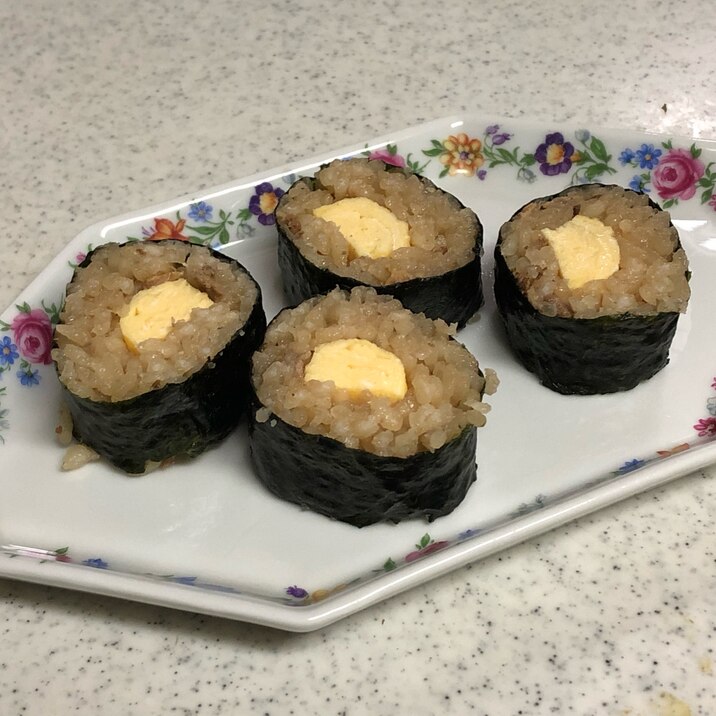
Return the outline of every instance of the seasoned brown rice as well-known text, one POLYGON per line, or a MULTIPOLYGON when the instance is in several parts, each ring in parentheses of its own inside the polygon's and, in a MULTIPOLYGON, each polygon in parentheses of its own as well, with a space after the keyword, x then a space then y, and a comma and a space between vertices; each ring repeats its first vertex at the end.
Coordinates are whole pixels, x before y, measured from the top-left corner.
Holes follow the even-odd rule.
POLYGON ((297 182, 281 200, 276 213, 278 222, 305 257, 316 266, 327 269, 335 274, 375 285, 387 285, 419 277, 436 276, 463 266, 473 259, 478 222, 474 212, 464 207, 453 197, 413 174, 388 168, 382 161, 355 158, 348 160, 337 160, 317 172, 315 190, 303 181, 297 182), (400 220, 408 223, 411 246, 398 249, 389 256, 375 259, 367 256, 351 257, 348 243, 335 224, 312 215, 315 208, 347 198, 365 197, 387 208, 400 220))
POLYGON ((481 400, 484 393, 491 394, 498 384, 494 371, 480 372, 477 361, 464 346, 451 338, 455 331, 442 320, 432 320, 405 309, 395 298, 377 294, 373 288, 357 287, 349 293, 336 289, 325 296, 309 299, 296 308, 285 310, 269 325, 263 346, 254 354, 253 381, 262 408, 256 416, 259 421, 270 419, 271 413, 307 433, 325 435, 348 446, 384 456, 406 457, 422 450, 434 451, 455 437, 468 425, 483 426, 489 406, 481 400), (365 391, 361 400, 351 400, 348 391, 336 387, 332 382, 304 381, 304 369, 316 347, 326 342, 348 338, 363 338, 398 356, 405 367, 408 390, 404 398, 394 403, 365 391))
POLYGON ((248 319, 257 297, 257 289, 248 275, 232 264, 213 257, 208 249, 177 241, 106 244, 92 252, 89 266, 78 268, 70 285, 55 336, 56 344, 53 354, 62 383, 76 396, 100 401, 118 401, 128 399, 171 383, 181 382, 197 371, 220 351, 248 319), (176 322, 165 339, 148 339, 138 345, 138 353, 131 352, 125 343, 118 322, 134 295, 140 290, 182 277, 196 288, 208 294, 215 303, 208 308, 194 309, 189 320, 176 322))
POLYGON ((546 316, 585 318, 616 314, 651 315, 663 312, 685 312, 690 293, 686 275, 688 265, 685 253, 679 246, 676 229, 671 225, 669 214, 650 205, 645 195, 616 186, 589 185, 574 188, 546 201, 539 200, 528 205, 501 228, 501 251, 505 261, 533 306, 546 316), (560 273, 554 252, 542 233, 542 228, 557 229, 578 214, 597 219, 612 228, 620 250, 620 269, 606 279, 588 282, 579 288, 570 289, 560 273))

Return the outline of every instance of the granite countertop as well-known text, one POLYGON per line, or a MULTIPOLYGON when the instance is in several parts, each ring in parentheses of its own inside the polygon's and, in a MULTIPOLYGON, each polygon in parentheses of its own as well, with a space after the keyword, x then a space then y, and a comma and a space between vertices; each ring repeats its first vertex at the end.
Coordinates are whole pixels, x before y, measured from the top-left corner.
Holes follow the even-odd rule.
MULTIPOLYGON (((418 3, 257 2, 136 0, 120 3, 27 1, 0 6, 0 31, 4 60, 0 83, 0 177, 5 211, 0 299, 3 309, 80 229, 104 218, 442 116, 469 111, 549 122, 578 121, 590 126, 619 127, 716 139, 712 4, 704 0, 674 5, 666 2, 576 2, 418 3)), ((115 599, 0 579, 0 714, 116 713, 369 714, 716 714, 716 539, 716 470, 712 467, 564 526, 412 590, 317 632, 302 635, 115 599)))

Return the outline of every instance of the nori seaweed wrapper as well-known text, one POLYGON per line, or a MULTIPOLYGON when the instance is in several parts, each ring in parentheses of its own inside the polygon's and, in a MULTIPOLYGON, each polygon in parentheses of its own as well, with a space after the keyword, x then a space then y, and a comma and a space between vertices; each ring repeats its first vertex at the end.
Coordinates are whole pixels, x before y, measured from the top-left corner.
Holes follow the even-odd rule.
MULTIPOLYGON (((248 407, 250 357, 263 340, 266 324, 260 288, 248 271, 234 259, 210 249, 213 257, 240 267, 258 288, 256 300, 248 319, 235 333, 225 347, 200 369, 180 383, 172 383, 124 401, 97 401, 77 396, 61 383, 64 400, 72 416, 74 437, 91 448, 115 466, 130 474, 140 474, 145 471, 147 461, 159 462, 172 457, 194 457, 224 438, 235 428, 248 407)), ((84 267, 91 261, 92 251, 79 266, 84 267)))
MULTIPOLYGON (((365 285, 373 287, 378 293, 392 295, 413 312, 422 313, 433 319, 441 318, 448 323, 457 323, 461 329, 484 303, 481 270, 481 258, 483 250, 483 228, 478 216, 472 258, 462 266, 439 275, 416 278, 391 284, 376 284, 337 274, 328 269, 317 266, 302 254, 285 226, 277 219, 278 241, 278 262, 281 273, 285 295, 291 303, 299 303, 315 295, 325 293, 336 286, 349 291, 356 286, 365 285)), ((301 178, 297 182, 305 183, 312 191, 316 188, 316 180, 312 178, 301 178)), ((410 174, 409 170, 386 165, 386 170, 410 174)), ((417 175, 425 185, 436 186, 428 178, 417 175)), ((456 206, 465 208, 461 202, 453 196, 456 206)), ((281 202, 286 201, 290 190, 281 197, 281 202)))
MULTIPOLYGON (((677 326, 679 312, 665 312, 644 316, 637 316, 628 313, 587 319, 547 316, 535 309, 523 292, 501 253, 501 231, 495 249, 494 291, 498 310, 505 328, 509 344, 523 365, 537 376, 542 384, 558 393, 579 395, 604 394, 629 390, 653 376, 667 365, 669 351, 677 326)), ((535 200, 540 203, 551 200, 564 192, 535 200)), ((661 210, 650 198, 649 205, 661 210)), ((521 207, 510 220, 514 219, 525 207, 521 207)), ((681 247, 677 234, 677 249, 681 247)))
POLYGON ((456 437, 434 452, 422 451, 405 458, 381 456, 347 446, 331 438, 307 433, 287 423, 273 413, 264 421, 256 421, 256 411, 262 407, 253 391, 253 404, 249 419, 249 436, 251 456, 256 473, 265 486, 278 497, 332 518, 360 527, 383 521, 397 523, 408 518, 423 517, 429 521, 452 512, 461 502, 476 477, 476 427, 468 426, 456 437))

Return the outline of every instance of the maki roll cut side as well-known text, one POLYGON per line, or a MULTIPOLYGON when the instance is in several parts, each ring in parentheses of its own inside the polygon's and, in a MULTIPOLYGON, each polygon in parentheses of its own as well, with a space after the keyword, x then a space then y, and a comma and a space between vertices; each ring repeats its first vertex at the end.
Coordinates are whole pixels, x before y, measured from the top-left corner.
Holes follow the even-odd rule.
POLYGON ((285 292, 292 304, 326 292, 337 286, 348 290, 359 285, 371 286, 378 292, 395 296, 408 308, 462 327, 483 303, 481 273, 482 227, 475 213, 427 179, 407 170, 363 157, 335 161, 322 167, 313 178, 301 178, 282 196, 276 211, 279 238, 278 257, 285 292))
POLYGON ((690 295, 688 261, 669 215, 645 195, 614 185, 591 185, 574 186, 560 193, 530 202, 501 227, 495 251, 495 297, 510 345, 521 362, 548 388, 564 394, 599 394, 628 390, 657 373, 666 365, 679 314, 685 312, 690 295))
POLYGON ((124 472, 137 475, 170 458, 197 455, 232 432, 248 404, 249 357, 262 340, 266 324, 259 286, 237 261, 206 248, 179 241, 146 242, 104 245, 91 252, 76 271, 67 289, 60 322, 56 327, 53 357, 72 421, 74 437, 124 472))
POLYGON ((258 478, 277 496, 324 515, 361 527, 381 521, 397 522, 414 517, 432 519, 450 512, 462 501, 476 477, 476 428, 483 425, 489 407, 483 400, 484 393, 492 393, 498 384, 493 371, 481 372, 474 356, 452 337, 454 329, 441 320, 433 320, 405 309, 397 300, 364 286, 348 292, 338 289, 281 312, 268 327, 264 343, 253 357, 252 384, 255 399, 248 426, 251 456, 258 478))

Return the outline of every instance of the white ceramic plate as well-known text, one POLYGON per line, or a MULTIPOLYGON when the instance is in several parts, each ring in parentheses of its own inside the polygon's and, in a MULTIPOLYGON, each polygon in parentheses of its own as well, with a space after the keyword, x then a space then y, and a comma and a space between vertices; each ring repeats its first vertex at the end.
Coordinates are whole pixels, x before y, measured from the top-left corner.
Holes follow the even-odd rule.
POLYGON ((97 224, 79 234, 2 316, 0 348, 0 575, 138 600, 301 631, 315 629, 419 583, 601 507, 716 461, 716 321, 716 144, 707 142, 581 127, 541 126, 514 120, 465 116, 440 120, 321 157, 97 224), (275 258, 275 239, 271 213, 277 192, 331 157, 372 152, 395 163, 408 162, 473 208, 484 222, 486 303, 478 320, 459 334, 484 367, 496 368, 501 380, 486 427, 479 431, 478 478, 462 504, 450 515, 429 524, 420 520, 358 529, 300 509, 267 493, 251 473, 244 427, 217 448, 191 462, 132 480, 100 462, 66 474, 59 470, 63 449, 53 440, 60 392, 48 355, 50 331, 73 267, 90 245, 156 233, 177 234, 221 248, 245 264, 262 286, 269 319, 284 305, 275 258), (668 367, 627 394, 568 398, 550 391, 518 365, 506 346, 491 298, 492 251, 498 226, 525 202, 587 179, 640 186, 671 211, 693 268, 691 304, 679 323, 668 367))

